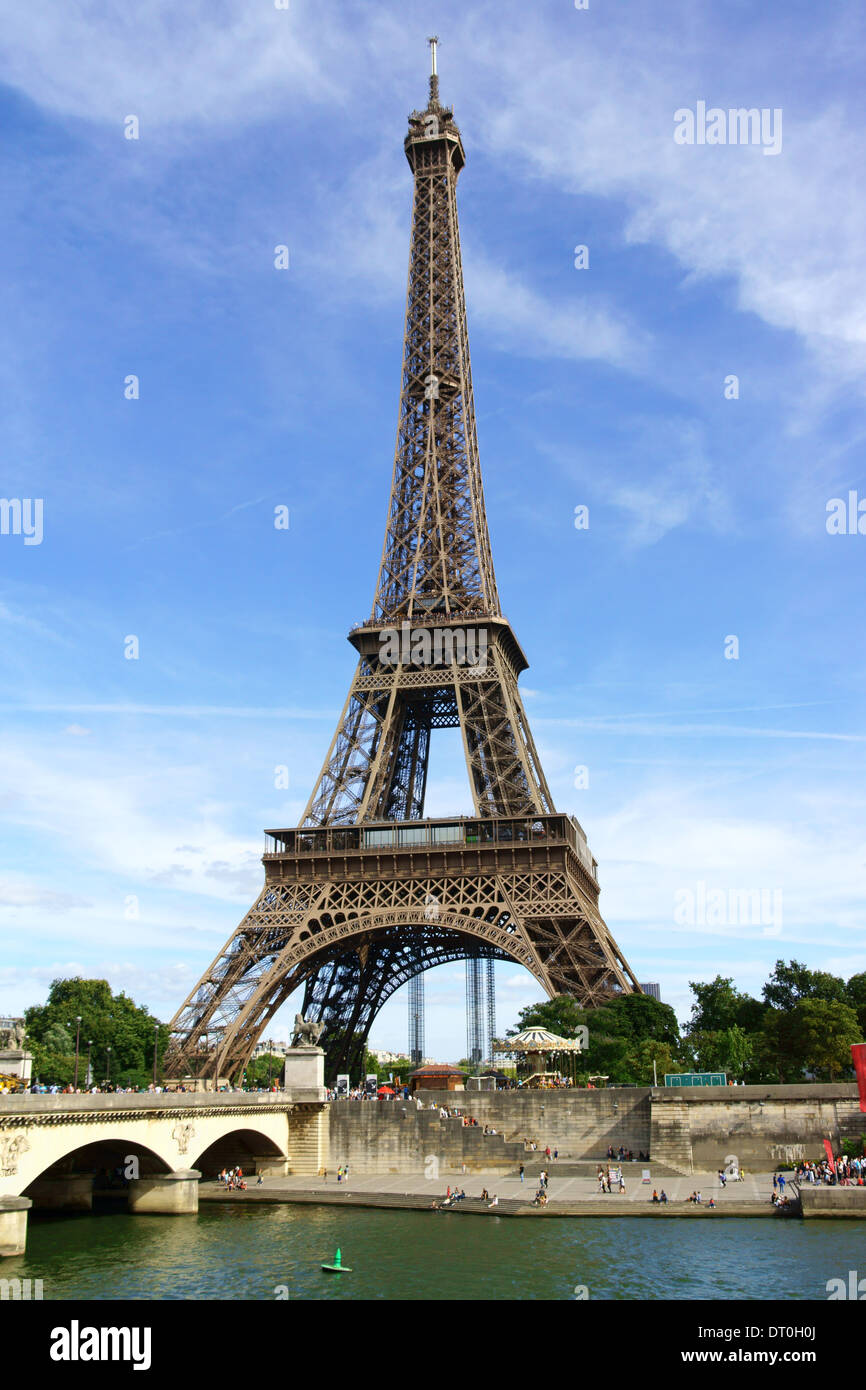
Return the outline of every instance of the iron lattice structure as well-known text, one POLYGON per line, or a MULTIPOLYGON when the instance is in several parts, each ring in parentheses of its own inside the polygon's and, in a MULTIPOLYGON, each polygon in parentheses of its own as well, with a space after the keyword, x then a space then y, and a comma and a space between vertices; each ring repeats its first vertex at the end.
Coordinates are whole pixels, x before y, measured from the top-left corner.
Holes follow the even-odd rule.
POLYGON ((408 1034, 409 1038, 408 1055, 413 1067, 422 1065, 425 1049, 425 998, 423 973, 419 973, 410 979, 408 989, 408 1034))
POLYGON ((490 1061, 491 1065, 495 1065, 493 1046, 496 1035, 495 973, 495 962, 491 957, 485 962, 486 978, 486 1050, 485 1055, 490 1061))
POLYGON ((435 65, 427 108, 411 115, 404 149, 415 180, 399 424, 384 543, 371 617, 349 634, 360 657, 335 734, 299 829, 268 832, 264 887, 258 899, 174 1018, 167 1064, 172 1075, 238 1076, 273 1013, 303 984, 303 1014, 324 1022, 329 1073, 359 1070, 372 1019, 393 991, 435 964, 462 959, 517 961, 531 971, 548 994, 569 993, 587 1005, 640 988, 599 913, 596 867, 578 822, 556 814, 517 687, 527 661, 500 606, 494 574, 478 456, 455 189, 466 155, 452 111, 440 102, 435 65), (445 824, 423 820, 431 733, 447 726, 461 731, 476 819, 445 824))
POLYGON ((482 962, 478 957, 470 957, 466 962, 466 1013, 467 1035, 467 1059, 473 1067, 479 1067, 484 1057, 485 1025, 482 962))

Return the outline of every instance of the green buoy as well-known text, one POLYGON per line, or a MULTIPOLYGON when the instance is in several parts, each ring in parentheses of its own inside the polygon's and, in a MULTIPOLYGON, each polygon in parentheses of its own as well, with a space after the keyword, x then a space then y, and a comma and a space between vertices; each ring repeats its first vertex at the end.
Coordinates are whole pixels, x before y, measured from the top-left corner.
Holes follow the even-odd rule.
POLYGON ((321 1267, 323 1271, 332 1272, 352 1272, 351 1268, 342 1265, 341 1249, 337 1248, 335 1256, 334 1263, 330 1265, 324 1264, 321 1267))

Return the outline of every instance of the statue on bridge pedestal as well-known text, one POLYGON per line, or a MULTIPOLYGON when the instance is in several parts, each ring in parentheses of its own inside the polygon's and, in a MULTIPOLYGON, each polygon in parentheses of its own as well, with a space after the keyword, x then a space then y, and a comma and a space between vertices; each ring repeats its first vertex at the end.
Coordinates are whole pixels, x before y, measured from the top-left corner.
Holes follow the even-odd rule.
POLYGON ((0 1027, 0 1049, 20 1050, 24 1048, 26 1029, 23 1020, 14 1019, 7 1022, 6 1026, 0 1027))
POLYGON ((325 1030, 325 1024, 321 1022, 308 1021, 303 1018, 302 1014, 298 1013, 295 1018, 295 1024, 290 1047, 304 1046, 317 1046, 321 1037, 325 1030))

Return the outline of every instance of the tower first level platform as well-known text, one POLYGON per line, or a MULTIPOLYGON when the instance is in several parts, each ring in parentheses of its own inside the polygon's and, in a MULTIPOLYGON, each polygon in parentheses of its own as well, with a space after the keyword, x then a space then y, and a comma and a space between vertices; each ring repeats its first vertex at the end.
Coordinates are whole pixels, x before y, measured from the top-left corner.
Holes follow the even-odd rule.
POLYGON ((174 1029, 187 1066, 200 1074, 231 1075, 244 1064, 252 1044, 290 994, 306 983, 322 990, 321 1008, 334 1010, 347 990, 352 1000, 346 1036, 335 1041, 346 1070, 362 1060, 354 1056, 371 1020, 391 994, 421 970, 471 955, 513 961, 529 970, 548 994, 576 993, 584 1006, 598 1005, 615 994, 640 988, 598 911, 598 872, 579 822, 564 814, 524 817, 454 818, 266 831, 265 887, 223 951, 203 977, 174 1029))

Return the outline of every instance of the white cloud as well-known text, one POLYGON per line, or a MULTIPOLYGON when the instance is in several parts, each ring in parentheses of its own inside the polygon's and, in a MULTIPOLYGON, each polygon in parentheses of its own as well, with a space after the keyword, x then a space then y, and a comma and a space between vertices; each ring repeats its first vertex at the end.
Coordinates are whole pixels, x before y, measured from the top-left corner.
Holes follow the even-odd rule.
POLYGON ((633 366, 647 358, 648 335, 628 320, 622 311, 576 293, 564 300, 542 295, 513 270, 492 263, 475 251, 465 255, 468 312, 472 320, 510 351, 537 357, 553 357, 569 360, 601 359, 622 366, 633 366))
MULTIPOLYGON (((459 96, 457 114, 488 154, 556 188, 625 202, 624 241, 653 242, 679 260, 690 282, 703 277, 732 279, 739 308, 806 339, 823 362, 854 373, 866 365, 866 280, 861 230, 866 212, 866 162, 862 129, 842 95, 820 87, 784 103, 784 143, 780 155, 767 159, 759 147, 681 147, 673 141, 673 112, 702 96, 726 105, 734 52, 739 85, 748 84, 748 105, 776 106, 784 78, 758 25, 748 61, 740 53, 741 25, 728 34, 708 15, 696 21, 688 4, 668 6, 663 16, 642 15, 637 35, 626 24, 565 34, 564 18, 514 4, 479 4, 452 19, 443 52, 445 100, 459 96), (691 33, 688 45, 670 42, 679 24, 691 33)), ((319 101, 343 120, 357 121, 374 101, 390 110, 407 73, 417 73, 416 102, 423 96, 422 40, 392 15, 353 5, 337 18, 333 9, 293 3, 290 13, 267 5, 241 8, 214 0, 186 0, 182 11, 163 0, 131 13, 87 0, 73 7, 58 0, 31 10, 7 9, 4 27, 5 79, 48 111, 118 126, 130 110, 151 128, 179 143, 182 124, 234 130, 319 101)), ((513 335, 527 330, 527 351, 624 360, 634 349, 623 314, 587 307, 570 312, 544 298, 497 265, 476 264, 474 296, 493 329, 513 335)), ((366 216, 375 231, 373 247, 393 245, 394 223, 380 184, 374 186, 366 216)), ((789 36, 789 48, 806 63, 816 35, 810 27, 789 36)), ((381 151, 394 135, 374 122, 371 143, 381 151)), ((343 201, 343 220, 352 220, 352 204, 343 201)))
POLYGON ((144 140, 155 127, 187 122, 223 127, 264 118, 285 101, 340 100, 340 89, 331 69, 337 57, 350 41, 345 26, 331 23, 310 28, 293 2, 292 12, 278 10, 271 4, 238 7, 223 0, 186 0, 182 7, 160 0, 132 11, 122 6, 107 7, 98 0, 80 0, 74 5, 52 0, 28 12, 7 6, 3 29, 5 81, 50 112, 116 125, 121 139, 123 118, 130 112, 139 116, 144 140))
POLYGON ((8 750, 0 776, 0 790, 7 823, 38 832, 61 853, 73 848, 85 869, 96 867, 126 880, 128 893, 136 893, 141 885, 166 880, 179 889, 212 897, 244 900, 262 879, 262 872, 251 867, 262 851, 259 834, 249 840, 233 836, 224 829, 227 808, 208 805, 204 791, 212 774, 204 768, 158 765, 155 750, 147 765, 124 769, 122 749, 112 755, 91 750, 76 757, 71 748, 65 758, 51 750, 8 750), (207 856, 180 856, 175 847, 189 834, 207 845, 207 856))
MULTIPOLYGON (((768 159, 758 147, 678 146, 673 139, 673 112, 703 96, 722 105, 732 85, 726 49, 742 36, 715 33, 710 16, 693 26, 696 45, 671 46, 665 39, 678 22, 668 6, 663 17, 640 25, 640 43, 621 32, 584 30, 578 41, 564 54, 535 12, 512 24, 495 54, 499 80, 508 90, 508 101, 491 102, 492 74, 487 72, 473 101, 490 149, 556 188, 625 201, 628 211, 622 232, 628 243, 652 242, 676 256, 691 281, 706 277, 732 279, 739 309, 759 315, 767 324, 799 334, 825 363, 860 371, 866 364, 866 255, 861 232, 866 210, 866 151, 861 127, 839 93, 818 90, 785 105, 783 152, 768 159)), ((765 71, 748 71, 749 105, 776 107, 779 76, 772 54, 763 53, 765 71)), ((742 62, 737 67, 737 90, 745 80, 742 62)), ((815 34, 805 31, 802 43, 815 44, 815 34)))

